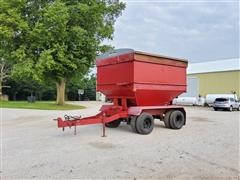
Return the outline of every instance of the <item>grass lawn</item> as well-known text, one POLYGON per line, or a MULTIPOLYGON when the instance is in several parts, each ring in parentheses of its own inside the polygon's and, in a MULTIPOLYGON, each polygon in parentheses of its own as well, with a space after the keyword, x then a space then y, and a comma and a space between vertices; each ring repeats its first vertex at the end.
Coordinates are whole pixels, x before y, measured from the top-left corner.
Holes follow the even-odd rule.
POLYGON ((68 104, 66 104, 62 106, 56 104, 55 102, 51 101, 37 101, 34 103, 30 103, 26 101, 0 101, 0 107, 3 108, 15 108, 20 109, 18 108, 25 109, 33 109, 50 110, 72 110, 85 108, 84 106, 68 104))

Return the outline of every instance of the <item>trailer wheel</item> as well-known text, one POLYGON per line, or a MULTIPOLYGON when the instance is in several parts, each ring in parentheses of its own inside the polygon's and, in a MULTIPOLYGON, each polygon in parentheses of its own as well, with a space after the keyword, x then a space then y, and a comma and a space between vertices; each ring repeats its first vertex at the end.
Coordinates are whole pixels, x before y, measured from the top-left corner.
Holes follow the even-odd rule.
POLYGON ((152 115, 148 113, 142 113, 141 115, 137 117, 136 122, 136 130, 137 130, 139 134, 143 134, 145 135, 151 133, 154 127, 154 119, 152 115))
POLYGON ((178 110, 174 110, 176 111, 172 111, 169 118, 170 126, 172 129, 181 129, 184 124, 185 120, 184 114, 180 111, 178 110))
POLYGON ((136 124, 137 116, 133 116, 130 121, 131 128, 134 133, 139 133, 137 129, 136 124))
POLYGON ((171 128, 170 125, 170 116, 172 112, 172 110, 169 111, 168 110, 164 117, 164 123, 166 128, 171 128))
POLYGON ((121 121, 122 120, 117 120, 107 123, 105 123, 105 126, 109 128, 116 128, 120 125, 121 121))

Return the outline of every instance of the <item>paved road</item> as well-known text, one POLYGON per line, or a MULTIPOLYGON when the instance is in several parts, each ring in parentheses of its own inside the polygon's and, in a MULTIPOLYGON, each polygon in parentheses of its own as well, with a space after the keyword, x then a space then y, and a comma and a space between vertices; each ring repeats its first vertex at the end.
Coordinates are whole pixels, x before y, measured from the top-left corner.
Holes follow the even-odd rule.
POLYGON ((2 119, 2 164, 3 168, 0 174, 3 179, 14 179, 19 178, 28 179, 66 179, 81 178, 88 179, 103 178, 134 179, 143 178, 147 179, 151 178, 164 179, 184 179, 188 178, 201 179, 210 178, 208 179, 230 178, 237 179, 239 175, 239 112, 215 112, 208 108, 202 108, 190 107, 186 108, 187 112, 187 125, 180 130, 171 130, 164 127, 162 122, 156 121, 155 127, 153 131, 150 135, 141 135, 132 133, 129 126, 122 123, 118 129, 107 129, 107 138, 101 138, 101 125, 94 125, 78 127, 76 136, 73 135, 73 130, 66 129, 65 133, 56 127, 56 122, 52 121, 53 118, 64 114, 83 115, 94 115, 102 104, 98 102, 83 102, 89 108, 76 111, 54 111, 32 110, 1 109, 2 119))

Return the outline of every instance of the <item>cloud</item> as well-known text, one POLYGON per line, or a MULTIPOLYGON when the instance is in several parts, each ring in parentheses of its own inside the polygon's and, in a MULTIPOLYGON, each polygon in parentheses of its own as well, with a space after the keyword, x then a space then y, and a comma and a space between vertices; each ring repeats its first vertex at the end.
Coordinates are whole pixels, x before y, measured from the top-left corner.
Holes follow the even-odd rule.
POLYGON ((169 3, 164 1, 160 2, 154 1, 127 1, 127 7, 120 18, 116 21, 114 39, 111 43, 113 45, 117 48, 127 47, 143 51, 179 57, 186 58, 193 62, 228 58, 239 57, 239 7, 237 2, 187 2, 171 2, 169 3))

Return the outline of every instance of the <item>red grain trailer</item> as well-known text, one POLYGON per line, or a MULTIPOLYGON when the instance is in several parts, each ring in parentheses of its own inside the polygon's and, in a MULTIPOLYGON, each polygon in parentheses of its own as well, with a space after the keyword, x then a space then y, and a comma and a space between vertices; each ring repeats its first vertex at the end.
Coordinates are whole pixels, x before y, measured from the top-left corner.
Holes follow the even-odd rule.
POLYGON ((97 57, 96 63, 97 67, 97 90, 104 94, 109 99, 113 101, 113 105, 103 105, 100 110, 100 113, 94 116, 83 118, 66 116, 65 119, 59 118, 57 119, 59 128, 70 127, 74 126, 76 131, 76 126, 81 125, 103 123, 103 135, 105 135, 105 127, 116 128, 123 121, 130 125, 133 131, 140 134, 150 134, 154 127, 154 119, 159 119, 164 122, 166 128, 179 129, 186 123, 186 114, 184 108, 180 106, 175 106, 171 105, 172 100, 184 92, 186 92, 186 76, 187 60, 135 51, 131 49, 118 49, 97 57))

